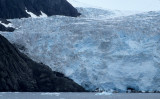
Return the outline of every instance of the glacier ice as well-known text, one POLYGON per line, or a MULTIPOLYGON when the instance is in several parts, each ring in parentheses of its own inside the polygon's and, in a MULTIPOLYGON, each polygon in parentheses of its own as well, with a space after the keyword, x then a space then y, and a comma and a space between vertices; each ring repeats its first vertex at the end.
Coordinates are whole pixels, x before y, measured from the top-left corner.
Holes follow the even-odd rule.
POLYGON ((125 0, 66 0, 69 2, 75 7, 88 7, 97 8, 106 9, 117 10, 117 9, 122 11, 123 10, 139 11, 156 11, 158 10, 159 12, 160 8, 160 5, 159 7, 160 1, 158 0, 127 0, 129 1, 125 0))
POLYGON ((41 93, 41 95, 45 95, 52 96, 60 96, 60 93, 41 93))
POLYGON ((99 96, 100 95, 112 95, 112 93, 106 92, 100 92, 102 93, 98 93, 94 94, 99 96))
POLYGON ((150 12, 132 15, 128 16, 111 18, 110 15, 114 16, 114 12, 98 10, 101 14, 99 17, 96 13, 97 9, 91 9, 88 8, 84 9, 80 9, 82 16, 75 18, 71 17, 59 16, 54 16, 46 18, 39 18, 35 19, 31 18, 25 19, 16 19, 10 20, 17 30, 12 33, 0 32, 13 43, 24 46, 26 49, 21 51, 26 54, 34 60, 38 62, 41 62, 50 66, 53 70, 61 72, 71 78, 76 82, 84 87, 89 90, 95 90, 98 88, 104 90, 112 90, 125 91, 129 88, 133 88, 137 90, 144 91, 160 91, 160 12, 150 12), (92 12, 90 15, 90 9, 92 12), (89 14, 88 18, 86 14, 89 14), (94 10, 96 10, 94 14, 94 10))

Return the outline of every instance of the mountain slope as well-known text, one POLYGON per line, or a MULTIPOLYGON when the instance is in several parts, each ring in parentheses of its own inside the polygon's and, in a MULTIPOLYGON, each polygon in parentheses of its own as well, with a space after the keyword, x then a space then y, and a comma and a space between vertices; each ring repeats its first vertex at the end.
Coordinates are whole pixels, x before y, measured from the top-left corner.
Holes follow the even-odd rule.
POLYGON ((72 92, 79 91, 85 91, 82 87, 75 83, 70 79, 66 77, 62 74, 57 72, 53 72, 49 67, 42 64, 39 64, 33 61, 26 56, 21 53, 12 45, 2 36, 0 34, 0 90, 1 92, 10 91, 18 91, 22 92, 27 91, 31 92, 34 91, 52 92, 57 91, 57 92, 61 91, 65 92, 66 91, 74 91, 72 92))
POLYGON ((75 17, 80 15, 74 7, 65 0, 0 0, 0 18, 8 19, 17 18, 29 17, 33 15, 38 16, 43 15, 41 14, 45 14, 49 16, 54 15, 60 15, 71 16, 75 17))

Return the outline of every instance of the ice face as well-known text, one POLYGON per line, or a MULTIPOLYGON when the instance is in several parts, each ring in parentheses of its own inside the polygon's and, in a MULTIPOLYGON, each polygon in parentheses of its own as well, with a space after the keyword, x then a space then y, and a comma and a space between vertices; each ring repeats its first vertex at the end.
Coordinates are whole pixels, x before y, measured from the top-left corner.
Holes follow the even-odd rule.
POLYGON ((84 87, 89 90, 94 90, 98 88, 104 90, 115 90, 124 91, 128 88, 133 88, 137 90, 144 91, 153 91, 160 90, 160 24, 160 12, 147 12, 149 13, 144 13, 130 16, 111 18, 105 16, 91 17, 93 18, 87 17, 82 13, 81 17, 74 18, 61 16, 54 16, 46 18, 41 18, 35 19, 31 18, 18 20, 18 19, 11 20, 13 25, 18 29, 13 33, 1 33, 6 37, 12 42, 23 46, 27 49, 21 51, 26 54, 34 60, 38 62, 41 62, 51 67, 53 70, 61 72, 71 78, 76 82, 84 87))

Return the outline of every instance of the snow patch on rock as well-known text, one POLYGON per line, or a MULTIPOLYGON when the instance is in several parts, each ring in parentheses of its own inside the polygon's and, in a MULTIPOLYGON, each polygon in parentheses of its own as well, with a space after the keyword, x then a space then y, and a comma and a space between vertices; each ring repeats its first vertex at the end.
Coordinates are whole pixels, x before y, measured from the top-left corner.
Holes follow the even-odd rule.
POLYGON ((42 14, 38 16, 31 12, 27 11, 27 10, 26 8, 26 13, 28 13, 31 17, 32 18, 43 18, 48 17, 44 12, 40 11, 41 13, 42 14))
POLYGON ((48 17, 45 13, 41 11, 41 13, 40 17, 45 18, 43 17, 48 17))
POLYGON ((27 14, 28 14, 33 18, 37 18, 38 16, 31 12, 30 13, 27 9, 25 10, 27 14))
POLYGON ((13 24, 9 23, 9 24, 2 23, 0 20, 0 24, 1 24, 7 28, 10 27, 14 27, 13 24))

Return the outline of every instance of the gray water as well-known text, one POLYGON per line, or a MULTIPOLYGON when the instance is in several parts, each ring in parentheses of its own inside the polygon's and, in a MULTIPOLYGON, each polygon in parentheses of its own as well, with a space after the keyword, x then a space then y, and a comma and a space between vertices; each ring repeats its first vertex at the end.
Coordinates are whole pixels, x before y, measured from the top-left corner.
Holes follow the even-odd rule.
POLYGON ((108 94, 86 93, 0 93, 0 99, 160 99, 160 94, 158 93, 122 93, 108 94))

